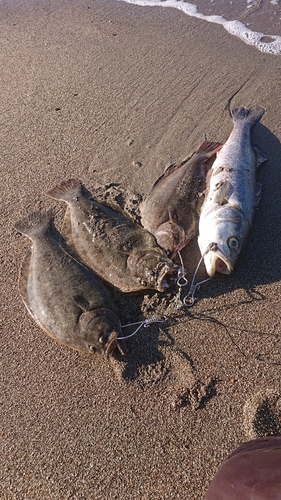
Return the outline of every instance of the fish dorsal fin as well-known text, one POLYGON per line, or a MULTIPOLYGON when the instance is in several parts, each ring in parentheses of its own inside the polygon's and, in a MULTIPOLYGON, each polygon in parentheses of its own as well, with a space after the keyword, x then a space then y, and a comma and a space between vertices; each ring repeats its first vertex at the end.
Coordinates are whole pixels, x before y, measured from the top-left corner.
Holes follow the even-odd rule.
POLYGON ((28 295, 28 284, 30 269, 30 262, 32 253, 32 249, 29 249, 22 262, 20 267, 19 274, 18 284, 19 292, 24 303, 28 311, 35 321, 38 323, 37 317, 35 315, 31 307, 28 295))
POLYGON ((152 192, 155 188, 159 186, 159 184, 166 180, 166 179, 176 171, 180 169, 186 162, 190 160, 190 159, 193 155, 188 158, 178 163, 174 163, 167 167, 166 169, 156 181, 153 185, 151 191, 152 192))
POLYGON ((71 223, 70 212, 70 207, 68 207, 66 211, 62 227, 62 232, 59 239, 59 244, 64 253, 73 259, 80 264, 84 266, 84 265, 75 244, 75 240, 73 239, 71 223))
POLYGON ((73 296, 74 303, 75 302, 83 312, 85 312, 89 310, 90 305, 87 299, 83 296, 81 294, 73 296))
POLYGON ((216 184, 211 197, 213 202, 220 204, 218 205, 222 205, 227 202, 227 198, 229 194, 231 185, 230 185, 229 181, 225 180, 224 181, 220 181, 216 184))
POLYGON ((38 326, 51 335, 48 329, 43 325, 34 312, 31 306, 28 294, 28 284, 30 277, 30 263, 32 254, 32 250, 30 248, 24 258, 20 267, 18 283, 19 292, 26 308, 31 316, 34 320, 38 326))
POLYGON ((265 153, 264 153, 256 146, 254 146, 254 150, 256 155, 257 168, 258 167, 268 159, 268 158, 265 153))
MULTIPOLYGON (((164 181, 175 172, 183 167, 195 154, 199 153, 206 157, 201 161, 206 162, 211 157, 218 151, 222 148, 222 144, 218 142, 214 142, 204 141, 199 146, 195 152, 190 156, 180 162, 171 164, 157 180, 152 187, 152 191, 162 182, 164 181)), ((202 174, 205 174, 204 169, 202 174)))
POLYGON ((65 213, 65 214, 62 227, 62 234, 67 244, 70 248, 73 248, 72 230, 71 223, 70 211, 70 207, 68 207, 65 213))

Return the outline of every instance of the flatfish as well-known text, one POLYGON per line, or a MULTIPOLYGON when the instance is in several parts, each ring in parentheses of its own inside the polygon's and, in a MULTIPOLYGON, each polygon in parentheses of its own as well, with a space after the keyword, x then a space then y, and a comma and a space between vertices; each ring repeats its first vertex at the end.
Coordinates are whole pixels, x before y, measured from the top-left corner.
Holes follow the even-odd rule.
POLYGON ((206 187, 206 170, 211 167, 207 160, 214 159, 215 153, 222 147, 221 143, 204 141, 198 148, 192 156, 179 163, 171 165, 166 170, 155 183, 152 188, 141 207, 141 224, 154 235, 159 245, 166 250, 169 257, 173 259, 178 251, 185 247, 193 237, 197 231, 199 219, 199 213, 202 203, 203 197, 202 195, 206 187))
POLYGON ((116 308, 101 280, 91 271, 74 259, 62 249, 59 243, 50 233, 51 211, 46 212, 35 212, 15 224, 15 229, 31 239, 32 245, 21 266, 19 278, 19 290, 24 303, 28 311, 39 326, 54 339, 65 345, 86 353, 98 352, 110 356, 117 347, 124 353, 123 347, 117 339, 121 332, 121 327, 116 308))
POLYGON ((132 292, 147 289, 154 289, 162 292, 170 289, 177 279, 179 267, 174 264, 167 256, 166 252, 159 247, 153 235, 134 222, 128 219, 124 214, 113 208, 83 195, 80 182, 76 179, 70 179, 47 192, 48 196, 65 201, 70 206, 65 218, 65 236, 68 244, 78 255, 79 259, 106 281, 123 292, 132 292))

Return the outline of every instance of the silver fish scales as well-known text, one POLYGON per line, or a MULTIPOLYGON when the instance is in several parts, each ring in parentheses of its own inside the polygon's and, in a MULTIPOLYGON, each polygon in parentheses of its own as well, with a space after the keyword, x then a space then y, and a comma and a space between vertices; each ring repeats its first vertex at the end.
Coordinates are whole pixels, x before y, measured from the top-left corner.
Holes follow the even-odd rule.
POLYGON ((217 272, 225 274, 231 273, 252 223, 256 207, 258 203, 260 194, 260 187, 256 179, 257 167, 267 159, 263 153, 252 146, 250 133, 252 126, 260 120, 264 112, 262 107, 252 107, 248 109, 243 107, 236 107, 232 112, 234 127, 227 141, 219 152, 210 172, 209 185, 199 220, 199 233, 198 242, 207 272, 211 277, 217 272))

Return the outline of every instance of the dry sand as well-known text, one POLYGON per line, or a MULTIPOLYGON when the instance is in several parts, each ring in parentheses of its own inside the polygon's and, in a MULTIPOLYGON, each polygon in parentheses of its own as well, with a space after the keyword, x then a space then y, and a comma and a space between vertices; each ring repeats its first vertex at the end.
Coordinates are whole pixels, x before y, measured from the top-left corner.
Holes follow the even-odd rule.
MULTIPOLYGON (((280 323, 281 235, 280 58, 263 54, 226 33, 222 28, 185 16, 175 10, 139 8, 123 3, 84 0, 69 2, 58 0, 50 2, 1 2, 1 183, 2 189, 0 242, 2 267, 1 368, 4 404, 1 419, 3 434, 1 500, 133 499, 202 499, 212 477, 228 454, 242 442, 256 436, 280 432, 280 323), (44 196, 45 191, 60 181, 74 176, 79 178, 93 194, 98 193, 137 211, 138 203, 167 165, 185 157, 195 149, 206 135, 209 140, 225 141, 233 127, 227 108, 237 105, 262 105, 267 111, 253 131, 253 141, 268 154, 268 161, 261 169, 262 197, 249 240, 232 276, 218 277, 201 287, 193 309, 173 311, 173 296, 150 293, 118 296, 122 324, 163 313, 168 314, 168 321, 142 330, 128 341, 129 355, 110 362, 101 357, 84 356, 49 339, 36 325, 25 309, 17 290, 18 267, 30 243, 13 229, 12 224, 28 212, 54 206, 56 225, 61 228, 65 207, 44 196)), ((194 269, 198 256, 196 241, 183 253, 191 274, 194 269)))

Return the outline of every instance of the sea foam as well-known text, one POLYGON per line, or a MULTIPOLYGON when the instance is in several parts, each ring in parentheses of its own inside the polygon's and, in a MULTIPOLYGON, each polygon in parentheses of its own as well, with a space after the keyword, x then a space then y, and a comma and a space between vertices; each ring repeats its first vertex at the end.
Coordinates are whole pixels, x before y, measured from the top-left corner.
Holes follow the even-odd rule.
POLYGON ((263 40, 267 35, 257 32, 255 32, 249 29, 241 22, 236 20, 230 21, 225 20, 222 16, 216 15, 206 15, 199 13, 196 5, 182 0, 166 0, 162 1, 148 0, 120 0, 131 4, 154 7, 154 6, 176 8, 180 10, 187 15, 201 19, 210 22, 222 25, 229 33, 239 38, 249 45, 252 45, 262 52, 277 55, 281 55, 281 36, 268 35, 271 41, 267 43, 263 40))

